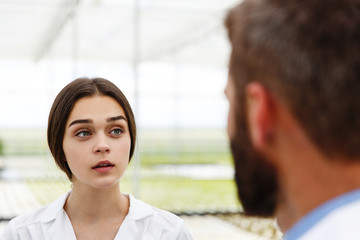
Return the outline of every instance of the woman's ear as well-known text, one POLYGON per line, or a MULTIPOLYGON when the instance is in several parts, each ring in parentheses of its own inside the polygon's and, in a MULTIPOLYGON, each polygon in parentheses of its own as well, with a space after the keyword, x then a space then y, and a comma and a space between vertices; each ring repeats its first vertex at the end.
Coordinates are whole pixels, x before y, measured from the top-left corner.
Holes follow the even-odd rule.
POLYGON ((269 142, 273 134, 274 126, 275 128, 274 122, 275 110, 273 104, 273 100, 271 96, 264 86, 257 82, 250 82, 246 87, 246 105, 247 117, 251 140, 255 148, 259 150, 264 150, 269 142))

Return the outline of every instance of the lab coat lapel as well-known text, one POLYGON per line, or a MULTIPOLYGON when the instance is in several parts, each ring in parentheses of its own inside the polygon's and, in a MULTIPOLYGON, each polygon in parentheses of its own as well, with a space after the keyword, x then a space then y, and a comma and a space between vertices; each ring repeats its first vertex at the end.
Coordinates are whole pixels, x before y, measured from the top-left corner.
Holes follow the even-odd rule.
POLYGON ((71 240, 77 240, 69 218, 63 208, 66 200, 70 193, 67 193, 49 205, 46 210, 41 219, 41 224, 42 230, 45 236, 45 239, 58 240, 64 240, 62 239, 71 240))
POLYGON ((57 240, 65 240, 63 239, 70 240, 76 240, 76 237, 70 221, 67 216, 65 212, 66 211, 63 211, 60 216, 59 216, 54 220, 52 222, 46 223, 44 224, 44 228, 48 230, 46 231, 45 229, 46 235, 46 239, 57 240))
MULTIPOLYGON (((158 237, 154 237, 150 232, 141 230, 140 231, 138 226, 142 226, 139 228, 147 228, 149 223, 149 219, 148 217, 154 213, 151 207, 141 201, 137 200, 130 194, 128 194, 130 202, 130 206, 128 214, 121 225, 117 234, 114 240, 124 240, 122 239, 131 240, 142 240, 140 239, 155 240, 160 238, 158 237)), ((162 234, 155 231, 157 236, 162 234)))
POLYGON ((138 233, 138 229, 134 221, 129 219, 128 216, 127 217, 123 222, 120 227, 114 239, 115 240, 124 240, 122 239, 131 240, 135 240, 138 233))

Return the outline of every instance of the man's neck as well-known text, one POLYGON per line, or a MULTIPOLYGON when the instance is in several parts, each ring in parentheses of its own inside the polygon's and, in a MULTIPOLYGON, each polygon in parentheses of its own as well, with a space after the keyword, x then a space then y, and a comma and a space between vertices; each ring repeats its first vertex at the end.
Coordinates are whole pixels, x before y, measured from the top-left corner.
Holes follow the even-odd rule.
MULTIPOLYGON (((360 162, 345 163, 340 159, 331 159, 316 160, 314 159, 313 163, 308 165, 308 167, 300 167, 296 169, 286 177, 287 179, 280 180, 283 184, 281 187, 281 192, 279 198, 279 203, 276 214, 278 223, 283 232, 287 231, 298 221, 311 211, 328 201, 338 196, 360 188, 360 162)), ((309 159, 308 159, 303 161, 306 166, 309 159)))

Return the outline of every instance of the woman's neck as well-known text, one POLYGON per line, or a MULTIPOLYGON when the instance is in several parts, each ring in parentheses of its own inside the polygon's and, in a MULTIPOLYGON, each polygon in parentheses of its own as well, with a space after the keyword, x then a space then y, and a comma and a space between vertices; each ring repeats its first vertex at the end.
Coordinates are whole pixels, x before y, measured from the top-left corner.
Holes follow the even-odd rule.
POLYGON ((106 189, 96 189, 89 186, 85 186, 80 184, 74 184, 73 188, 64 206, 64 210, 66 211, 71 220, 76 219, 80 219, 83 221, 87 221, 91 222, 98 221, 104 219, 108 219, 113 217, 126 216, 129 210, 129 199, 125 196, 121 194, 120 189, 118 184, 106 189))

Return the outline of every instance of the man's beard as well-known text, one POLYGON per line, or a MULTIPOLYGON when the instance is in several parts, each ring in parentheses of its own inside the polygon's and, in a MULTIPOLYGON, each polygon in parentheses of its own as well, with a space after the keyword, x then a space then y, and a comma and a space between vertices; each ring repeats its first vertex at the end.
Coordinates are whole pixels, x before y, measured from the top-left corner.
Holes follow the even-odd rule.
POLYGON ((259 152, 255 150, 251 142, 245 116, 242 113, 239 120, 237 117, 238 124, 235 135, 230 141, 235 167, 235 180, 237 185, 239 198, 246 214, 254 216, 269 217, 274 216, 277 203, 278 183, 276 171, 275 167, 264 157, 259 152))

